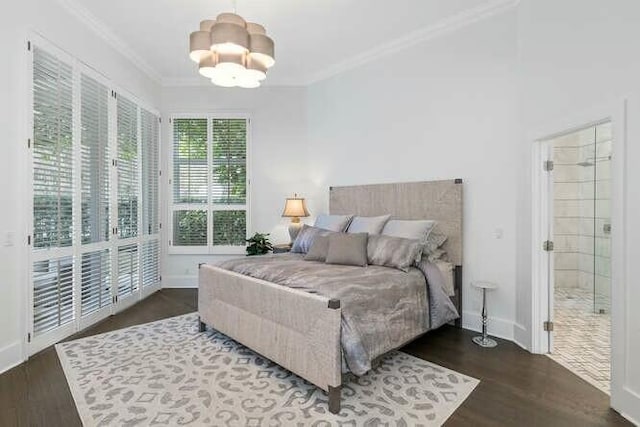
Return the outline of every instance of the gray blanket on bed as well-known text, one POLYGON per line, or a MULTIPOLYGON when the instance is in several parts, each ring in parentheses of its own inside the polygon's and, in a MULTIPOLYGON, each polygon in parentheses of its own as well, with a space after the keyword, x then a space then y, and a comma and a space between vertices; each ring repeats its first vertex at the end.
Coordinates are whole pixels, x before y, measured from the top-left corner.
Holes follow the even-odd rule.
POLYGON ((228 260, 217 264, 221 268, 282 285, 341 300, 342 328, 341 342, 344 356, 350 371, 357 375, 362 375, 370 369, 373 360, 389 351, 399 347, 430 329, 430 324, 441 325, 458 316, 440 284, 430 285, 428 298, 425 273, 413 267, 406 273, 392 268, 375 266, 359 267, 333 265, 303 260, 301 254, 277 254, 228 260), (429 319, 430 305, 435 309, 439 318, 429 319))

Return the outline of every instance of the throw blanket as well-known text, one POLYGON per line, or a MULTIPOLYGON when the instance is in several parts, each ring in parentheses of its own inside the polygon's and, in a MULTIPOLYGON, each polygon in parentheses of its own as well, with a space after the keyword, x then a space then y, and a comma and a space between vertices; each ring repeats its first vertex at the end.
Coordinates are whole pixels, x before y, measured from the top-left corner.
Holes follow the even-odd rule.
MULTIPOLYGON (((414 268, 407 272, 385 267, 374 266, 360 267, 334 265, 304 260, 300 254, 278 254, 228 260, 217 264, 221 268, 282 285, 341 300, 342 326, 341 343, 345 360, 350 371, 357 375, 362 375, 371 369, 372 362, 378 357, 401 346, 429 330, 430 322, 426 279, 421 270, 414 268)), ((451 304, 444 291, 440 288, 429 291, 439 299, 443 296, 451 304)), ((442 324, 452 319, 435 319, 431 323, 442 324)), ((453 318, 458 317, 454 310, 453 318)))

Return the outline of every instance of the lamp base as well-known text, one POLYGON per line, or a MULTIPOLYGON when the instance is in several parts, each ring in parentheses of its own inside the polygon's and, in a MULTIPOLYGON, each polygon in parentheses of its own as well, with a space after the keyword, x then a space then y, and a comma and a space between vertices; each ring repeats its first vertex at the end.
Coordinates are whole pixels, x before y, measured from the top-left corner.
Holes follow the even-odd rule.
POLYGON ((291 243, 293 243, 302 227, 302 223, 301 223, 298 218, 298 221, 294 222, 293 219, 288 228, 289 236, 290 234, 291 243))
POLYGON ((487 348, 492 348, 497 346, 497 342, 494 340, 490 338, 481 335, 472 338, 472 341, 476 344, 482 347, 487 348))

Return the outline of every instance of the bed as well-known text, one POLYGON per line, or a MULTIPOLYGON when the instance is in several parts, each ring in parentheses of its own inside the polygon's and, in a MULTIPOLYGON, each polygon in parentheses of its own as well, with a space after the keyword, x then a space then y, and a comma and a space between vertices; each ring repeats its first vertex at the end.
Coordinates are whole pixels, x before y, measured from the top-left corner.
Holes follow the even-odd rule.
MULTIPOLYGON (((322 263, 305 261, 297 254, 279 254, 228 261, 223 266, 201 265, 199 271, 199 301, 200 331, 209 326, 216 329, 317 386, 327 392, 329 409, 333 414, 340 411, 340 394, 344 373, 351 372, 359 375, 370 369, 375 360, 386 352, 403 345, 443 322, 434 317, 435 286, 424 279, 426 272, 413 268, 406 273, 386 267, 327 266, 322 263)), ((448 237, 443 247, 453 265, 451 279, 453 287, 448 303, 462 314, 462 179, 440 181, 336 187, 330 187, 330 213, 369 216, 389 214, 398 219, 432 219, 438 222, 437 229, 448 237)), ((457 327, 462 323, 459 316, 455 321, 457 327)))

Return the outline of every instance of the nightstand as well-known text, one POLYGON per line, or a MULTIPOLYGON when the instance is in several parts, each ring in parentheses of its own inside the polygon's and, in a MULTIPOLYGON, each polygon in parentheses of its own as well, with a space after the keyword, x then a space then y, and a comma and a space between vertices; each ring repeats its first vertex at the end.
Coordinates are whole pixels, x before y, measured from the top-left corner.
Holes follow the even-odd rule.
POLYGON ((290 251, 291 249, 291 244, 289 243, 285 243, 287 244, 281 244, 273 245, 273 253, 275 254, 282 253, 286 253, 290 251))

